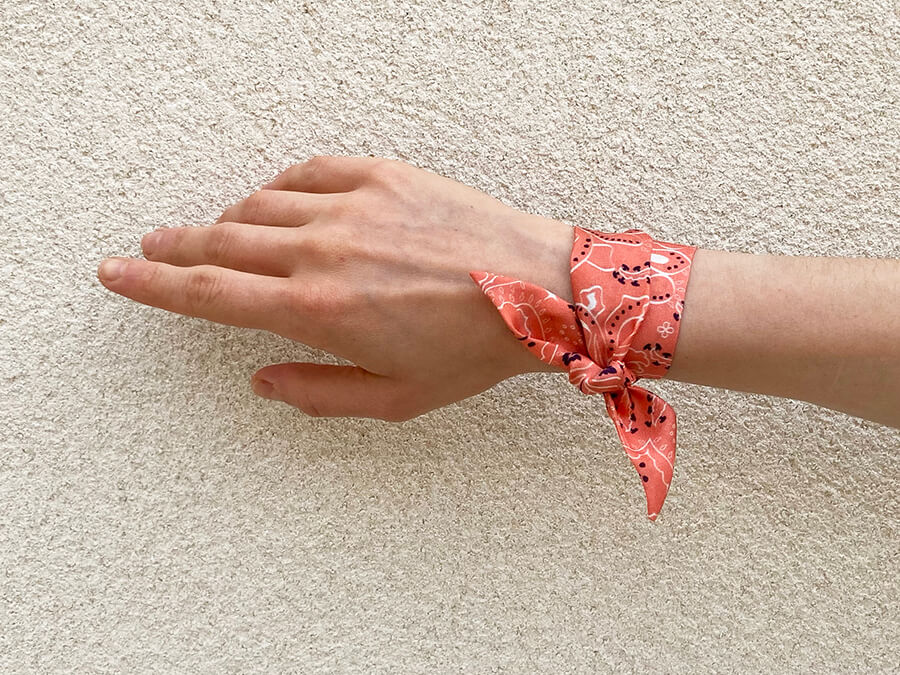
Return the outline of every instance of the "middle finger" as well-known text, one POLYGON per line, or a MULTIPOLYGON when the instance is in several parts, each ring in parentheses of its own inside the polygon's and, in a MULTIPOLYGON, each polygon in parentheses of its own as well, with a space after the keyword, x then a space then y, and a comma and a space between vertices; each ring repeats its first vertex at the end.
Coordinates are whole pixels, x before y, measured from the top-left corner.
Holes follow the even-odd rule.
POLYGON ((212 265, 255 274, 282 277, 290 276, 294 269, 295 258, 292 254, 296 247, 298 233, 294 229, 225 222, 210 226, 196 227, 164 228, 145 235, 141 243, 146 259, 182 267, 201 265, 212 265))

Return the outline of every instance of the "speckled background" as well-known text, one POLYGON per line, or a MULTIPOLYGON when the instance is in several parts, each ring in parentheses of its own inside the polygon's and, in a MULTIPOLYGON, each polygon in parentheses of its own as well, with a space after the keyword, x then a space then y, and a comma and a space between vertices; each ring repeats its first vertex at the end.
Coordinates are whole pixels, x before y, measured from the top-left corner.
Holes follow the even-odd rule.
POLYGON ((253 396, 247 380, 259 366, 287 360, 341 361, 269 334, 215 325, 138 305, 101 288, 94 271, 105 255, 138 255, 140 235, 156 227, 207 223, 289 165, 315 154, 374 154, 406 160, 482 189, 519 209, 601 229, 644 228, 659 238, 711 248, 772 253, 899 257, 900 19, 894 2, 601 2, 485 0, 399 2, 7 1, 0 3, 0 648, 2 672, 843 672, 895 672, 900 669, 898 612, 900 432, 804 403, 659 380, 648 383, 679 412, 679 456, 672 489, 657 524, 646 520, 642 493, 599 398, 581 396, 561 374, 520 375, 472 398, 402 424, 360 419, 316 419, 253 396))

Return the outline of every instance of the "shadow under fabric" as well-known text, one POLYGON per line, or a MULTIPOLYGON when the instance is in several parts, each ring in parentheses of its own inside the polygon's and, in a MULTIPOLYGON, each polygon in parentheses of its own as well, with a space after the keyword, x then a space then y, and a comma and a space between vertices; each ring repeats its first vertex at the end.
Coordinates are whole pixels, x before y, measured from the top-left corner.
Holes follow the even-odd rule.
POLYGON ((630 229, 622 233, 606 233, 575 226, 570 268, 574 304, 537 285, 490 272, 471 270, 469 274, 499 311, 509 329, 539 360, 568 370, 569 381, 584 394, 604 394, 606 407, 627 455, 638 472, 645 491, 648 518, 655 522, 667 495, 674 467, 676 444, 676 415, 669 403, 634 383, 640 378, 663 378, 672 364, 695 247, 656 240, 640 230, 630 229))

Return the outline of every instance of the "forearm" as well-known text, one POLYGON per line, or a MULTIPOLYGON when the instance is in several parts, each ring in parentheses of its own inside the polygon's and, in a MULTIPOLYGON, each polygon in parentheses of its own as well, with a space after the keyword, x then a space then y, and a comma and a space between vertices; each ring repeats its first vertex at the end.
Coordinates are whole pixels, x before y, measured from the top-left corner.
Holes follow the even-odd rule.
POLYGON ((688 287, 677 346, 667 378, 691 383, 802 400, 895 427, 900 427, 900 260, 759 255, 698 249, 688 287))
MULTIPOLYGON (((802 400, 895 427, 900 427, 900 260, 885 259, 758 255, 698 248, 693 261, 678 338, 667 378, 691 383, 802 400)), ((572 300, 569 264, 572 241, 572 227, 560 221, 535 219, 530 233, 535 242, 527 253, 534 261, 531 279, 568 301, 572 300)), ((541 363, 529 369, 555 372, 565 369, 541 363)))

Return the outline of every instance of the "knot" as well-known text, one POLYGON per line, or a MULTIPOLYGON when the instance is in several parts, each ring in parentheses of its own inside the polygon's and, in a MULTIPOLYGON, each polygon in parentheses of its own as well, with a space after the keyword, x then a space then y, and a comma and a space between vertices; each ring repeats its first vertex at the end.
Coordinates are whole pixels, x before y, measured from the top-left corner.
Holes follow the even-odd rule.
POLYGON ((635 383, 641 377, 664 377, 675 348, 686 289, 696 247, 658 241, 634 228, 624 233, 608 233, 574 227, 570 269, 573 303, 537 285, 491 272, 470 270, 469 274, 496 307, 510 330, 537 359, 568 370, 568 380, 585 394, 604 394, 606 408, 627 456, 637 472, 646 495, 648 519, 655 520, 665 500, 672 477, 675 459, 676 417, 671 405, 635 383), (608 353, 622 355, 601 366, 595 359, 606 362, 608 353))
POLYGON ((602 366, 583 354, 573 353, 567 353, 563 355, 563 360, 569 370, 569 381, 586 394, 606 393, 619 391, 632 384, 638 379, 630 368, 621 359, 612 359, 607 366, 602 366))

